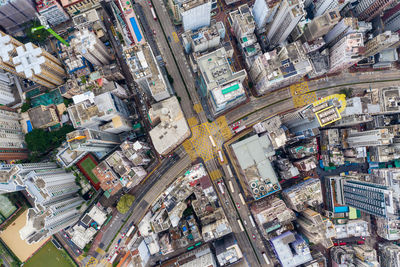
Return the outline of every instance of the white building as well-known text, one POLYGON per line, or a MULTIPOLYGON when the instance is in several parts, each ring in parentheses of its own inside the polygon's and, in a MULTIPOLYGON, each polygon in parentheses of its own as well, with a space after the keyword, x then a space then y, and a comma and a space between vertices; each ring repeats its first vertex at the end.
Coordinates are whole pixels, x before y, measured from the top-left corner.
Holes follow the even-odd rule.
POLYGON ((257 29, 258 32, 264 32, 265 30, 265 26, 272 21, 277 10, 278 10, 279 4, 280 1, 260 0, 256 0, 252 8, 252 14, 253 14, 257 29))
POLYGON ((207 96, 208 103, 212 113, 216 115, 233 107, 246 100, 246 95, 242 84, 247 75, 245 70, 241 70, 237 72, 233 72, 228 61, 225 48, 221 48, 212 52, 202 56, 197 59, 200 75, 201 82, 200 87, 203 95, 207 96))
POLYGON ((85 129, 83 130, 76 130, 67 134, 67 141, 71 150, 75 151, 106 152, 111 150, 115 147, 121 143, 118 135, 111 133, 90 129, 85 129))
POLYGON ((76 38, 71 40, 70 44, 78 54, 80 54, 91 63, 98 66, 110 64, 111 59, 110 52, 102 42, 96 35, 95 33, 86 29, 79 31, 75 32, 76 38))
POLYGON ((69 18, 68 14, 65 11, 59 2, 55 0, 36 0, 36 7, 40 15, 44 17, 47 21, 47 22, 53 26, 55 26, 68 20, 69 18))
POLYGON ((165 79, 160 69, 152 50, 150 46, 146 43, 147 44, 140 44, 124 49, 124 54, 129 67, 135 81, 144 89, 150 92, 154 99, 158 102, 170 97, 165 79))
POLYGON ((336 224, 335 226, 336 234, 336 238, 339 239, 347 238, 352 237, 367 237, 370 235, 368 229, 368 222, 361 220, 349 220, 347 223, 343 224, 336 224))
POLYGON ((336 9, 339 11, 340 11, 351 1, 349 0, 340 1, 336 0, 316 0, 318 1, 314 1, 314 15, 315 17, 323 15, 326 12, 330 10, 336 9))
POLYGON ((30 208, 27 214, 27 223, 20 231, 21 238, 30 244, 37 242, 77 222, 80 216, 80 212, 77 208, 85 201, 75 193, 81 188, 75 182, 75 176, 71 173, 66 173, 63 169, 59 168, 53 163, 31 163, 29 164, 5 164, 0 167, 1 186, 0 187, 0 193, 26 190, 33 199, 35 204, 33 208, 30 208))
POLYGON ((210 26, 211 18, 211 1, 205 0, 193 0, 182 4, 181 10, 181 14, 183 27, 185 31, 190 30, 196 30, 202 27, 206 26, 210 26))
POLYGON ((5 105, 9 104, 15 101, 14 92, 13 94, 12 86, 14 83, 13 77, 9 74, 0 72, 0 104, 5 105))
POLYGON ((98 126, 107 122, 110 122, 114 117, 119 116, 124 119, 128 118, 130 113, 126 104, 118 97, 109 92, 94 96, 93 92, 89 91, 85 93, 80 95, 73 96, 74 105, 70 105, 67 110, 71 121, 72 121, 74 128, 90 128, 97 129, 98 126))
POLYGON ((269 52, 267 52, 257 58, 254 63, 250 68, 249 74, 255 86, 257 93, 261 95, 279 88, 284 87, 296 82, 313 70, 311 63, 300 41, 298 41, 269 52))
POLYGON ((363 58, 362 53, 364 46, 363 36, 362 33, 352 33, 347 35, 340 40, 334 45, 330 51, 330 66, 329 73, 334 73, 350 67, 354 64, 359 61, 363 58))
POLYGON ((284 42, 305 14, 302 0, 283 0, 280 5, 278 10, 272 22, 270 27, 267 32, 267 38, 269 42, 270 47, 274 47, 284 42))
POLYGON ((393 143, 393 138, 394 138, 393 134, 388 131, 388 129, 384 128, 385 129, 380 129, 365 131, 361 132, 351 131, 348 133, 347 142, 349 147, 375 146, 383 145, 387 145, 393 143))
POLYGON ((157 124, 149 133, 156 151, 160 154, 165 156, 171 152, 176 147, 180 144, 187 138, 190 136, 190 130, 178 101, 176 97, 174 96, 170 98, 162 101, 153 105, 149 111, 148 116, 152 124, 157 124))

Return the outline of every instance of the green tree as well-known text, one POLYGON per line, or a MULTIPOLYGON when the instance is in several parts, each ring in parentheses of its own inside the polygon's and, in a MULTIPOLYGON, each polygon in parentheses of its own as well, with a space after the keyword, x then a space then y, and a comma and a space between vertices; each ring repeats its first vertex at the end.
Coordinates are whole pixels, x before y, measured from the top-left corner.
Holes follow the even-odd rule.
POLYGON ((21 112, 25 112, 28 111, 31 107, 31 102, 30 98, 27 98, 25 103, 21 106, 21 112))
POLYGON ((122 214, 123 214, 127 213, 132 204, 135 199, 134 195, 126 194, 119 199, 117 206, 117 210, 122 214))
POLYGON ((49 140, 52 140, 48 137, 50 137, 49 133, 42 129, 33 129, 33 130, 25 135, 25 140, 27 144, 28 149, 31 151, 37 151, 42 153, 46 151, 49 147, 49 140))
POLYGON ((41 26, 40 22, 36 20, 35 20, 27 23, 27 26, 24 31, 26 37, 26 41, 30 42, 29 41, 37 43, 44 43, 48 38, 50 34, 46 29, 42 29, 32 32, 32 29, 37 27, 41 26))
POLYGON ((344 94, 346 97, 347 98, 351 98, 352 96, 352 92, 353 88, 342 88, 339 92, 340 94, 344 94))

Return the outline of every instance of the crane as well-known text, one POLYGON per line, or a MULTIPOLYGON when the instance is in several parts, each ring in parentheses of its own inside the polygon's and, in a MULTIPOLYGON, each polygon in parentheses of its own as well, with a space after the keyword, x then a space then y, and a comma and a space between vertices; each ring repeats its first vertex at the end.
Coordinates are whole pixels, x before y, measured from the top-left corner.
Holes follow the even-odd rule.
POLYGON ((53 30, 50 27, 47 22, 46 18, 45 18, 42 16, 40 16, 39 19, 42 25, 37 27, 32 28, 31 31, 33 33, 38 30, 43 29, 45 29, 56 38, 61 42, 67 46, 69 46, 69 43, 65 40, 53 30))

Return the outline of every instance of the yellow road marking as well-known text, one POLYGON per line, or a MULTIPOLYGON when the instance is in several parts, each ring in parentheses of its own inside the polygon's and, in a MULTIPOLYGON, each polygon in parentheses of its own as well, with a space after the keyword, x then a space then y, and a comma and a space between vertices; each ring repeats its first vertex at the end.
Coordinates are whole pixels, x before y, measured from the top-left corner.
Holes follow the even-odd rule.
POLYGON ((104 255, 105 253, 106 252, 102 249, 98 247, 97 249, 96 247, 96 253, 97 251, 100 255, 104 255))
POLYGON ((188 124, 190 128, 191 128, 198 124, 198 121, 196 117, 192 117, 188 119, 187 120, 188 124))
POLYGON ((210 174, 211 180, 215 181, 220 179, 222 176, 221 172, 217 169, 218 170, 214 170, 210 172, 210 174))
POLYGON ((175 42, 178 43, 179 43, 179 39, 175 31, 173 32, 172 33, 173 37, 175 42))
POLYGON ((196 103, 193 107, 197 114, 198 113, 199 113, 203 111, 203 108, 201 104, 199 102, 197 105, 196 103))

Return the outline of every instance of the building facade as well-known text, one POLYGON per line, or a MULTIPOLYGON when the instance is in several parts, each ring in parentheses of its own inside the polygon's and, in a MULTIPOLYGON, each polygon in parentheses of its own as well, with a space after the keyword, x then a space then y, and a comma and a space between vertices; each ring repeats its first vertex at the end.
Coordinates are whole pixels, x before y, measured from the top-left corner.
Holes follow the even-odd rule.
POLYGON ((6 0, 0 2, 0 24, 8 33, 12 33, 23 30, 23 24, 35 18, 36 18, 36 10, 33 1, 29 0, 6 0))
POLYGON ((36 2, 36 6, 38 13, 46 19, 48 23, 52 25, 53 26, 55 26, 68 20, 69 18, 68 14, 65 11, 58 1, 54 0, 37 0, 36 2))
POLYGON ((354 14, 359 20, 366 21, 370 21, 377 16, 382 13, 383 10, 395 1, 393 0, 360 0, 354 9, 354 14))

